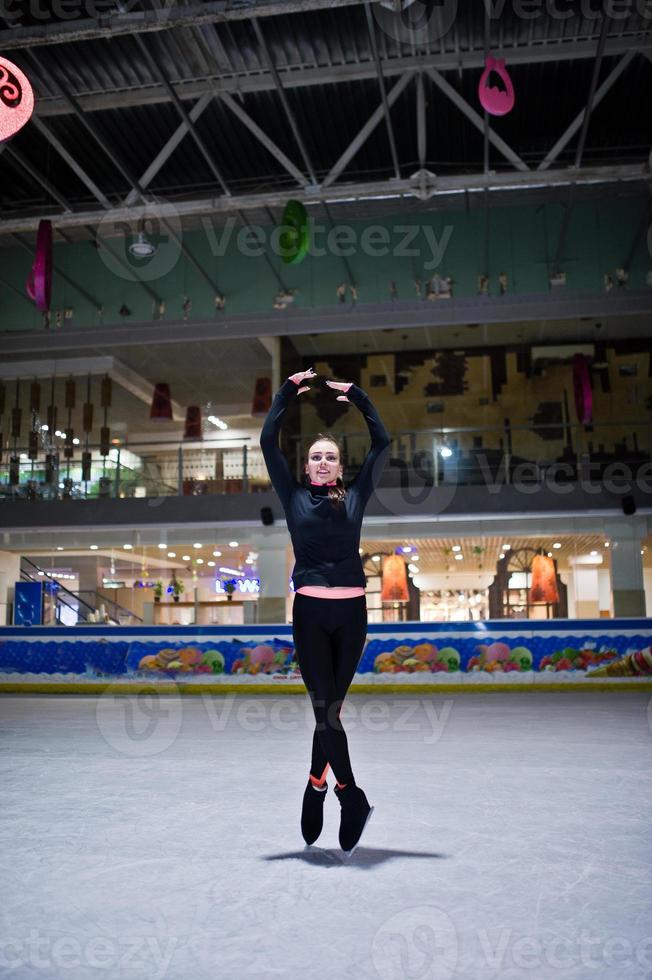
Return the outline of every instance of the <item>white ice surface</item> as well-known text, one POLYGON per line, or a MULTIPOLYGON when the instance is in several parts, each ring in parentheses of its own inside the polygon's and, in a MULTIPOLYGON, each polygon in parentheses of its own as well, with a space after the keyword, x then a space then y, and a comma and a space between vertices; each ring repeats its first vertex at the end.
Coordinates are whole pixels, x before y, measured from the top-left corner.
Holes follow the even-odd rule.
POLYGON ((136 697, 0 696, 0 732, 2 784, 0 977, 46 980, 164 980, 210 980, 281 977, 322 980, 562 980, 649 980, 652 976, 652 751, 652 710, 647 693, 523 693, 349 696, 343 714, 356 778, 376 808, 362 841, 348 863, 337 845, 339 806, 330 786, 325 802, 325 826, 316 849, 304 851, 298 815, 308 770, 313 718, 305 696, 136 697))

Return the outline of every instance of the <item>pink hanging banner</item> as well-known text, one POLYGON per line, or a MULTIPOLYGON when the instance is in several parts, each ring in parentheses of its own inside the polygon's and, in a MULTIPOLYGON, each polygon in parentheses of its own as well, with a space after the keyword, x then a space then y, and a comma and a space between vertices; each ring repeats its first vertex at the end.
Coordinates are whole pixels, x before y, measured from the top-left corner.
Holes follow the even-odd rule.
POLYGON ((577 353, 573 357, 573 374, 574 396, 577 418, 580 424, 586 425, 592 423, 593 413, 593 400, 589 367, 585 355, 577 353))
POLYGON ((30 82, 21 70, 15 64, 0 55, 0 142, 7 140, 20 130, 28 121, 32 114, 34 106, 34 96, 30 82))
POLYGON ((37 238, 35 259, 26 283, 26 290, 28 295, 35 303, 40 312, 47 312, 50 306, 52 273, 52 223, 46 219, 42 219, 39 223, 37 238))
POLYGON ((490 115, 499 116, 506 115, 513 109, 515 102, 515 93, 511 79, 506 69, 504 60, 499 60, 490 55, 485 60, 485 69, 480 79, 478 92, 481 105, 490 115), (505 90, 489 85, 489 77, 493 71, 497 74, 505 86, 505 90))

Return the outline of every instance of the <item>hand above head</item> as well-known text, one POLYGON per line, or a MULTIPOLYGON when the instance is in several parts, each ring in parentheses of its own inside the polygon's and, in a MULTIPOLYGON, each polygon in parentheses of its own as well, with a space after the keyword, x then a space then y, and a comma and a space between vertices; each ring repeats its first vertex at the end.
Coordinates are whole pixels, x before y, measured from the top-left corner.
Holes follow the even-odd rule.
MULTIPOLYGON (((326 384, 330 387, 341 391, 346 393, 350 388, 353 382, 339 382, 328 380, 326 380, 326 384)), ((335 399, 337 400, 349 402, 349 398, 344 395, 340 395, 335 399)))
MULTIPOLYGON (((289 377, 289 380, 293 381, 296 385, 301 385, 304 380, 316 378, 317 376, 312 367, 305 371, 297 372, 289 377)), ((301 394, 304 391, 310 390, 310 386, 304 386, 299 387, 297 394, 301 394)))

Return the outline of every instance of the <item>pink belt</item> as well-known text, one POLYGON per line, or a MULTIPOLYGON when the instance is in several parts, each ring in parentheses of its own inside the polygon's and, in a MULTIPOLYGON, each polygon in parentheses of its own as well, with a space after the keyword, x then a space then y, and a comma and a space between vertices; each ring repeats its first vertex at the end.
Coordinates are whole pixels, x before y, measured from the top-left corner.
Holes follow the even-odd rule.
POLYGON ((365 595, 365 589, 362 587, 336 587, 314 586, 303 586, 298 589, 297 593, 315 597, 333 599, 339 599, 350 598, 365 595))

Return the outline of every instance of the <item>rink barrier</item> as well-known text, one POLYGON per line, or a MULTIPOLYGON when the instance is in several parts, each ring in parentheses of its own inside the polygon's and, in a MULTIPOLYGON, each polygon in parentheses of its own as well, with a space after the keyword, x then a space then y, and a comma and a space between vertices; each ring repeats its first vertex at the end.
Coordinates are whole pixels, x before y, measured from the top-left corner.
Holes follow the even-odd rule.
MULTIPOLYGON (((98 624, 72 627, 0 627, 0 690, 9 693, 96 693, 116 684, 126 693, 163 692, 167 686, 184 693, 301 693, 305 691, 295 658, 291 625, 117 627, 98 624)), ((652 618, 609 620, 488 621, 468 623, 415 623, 369 624, 364 650, 350 690, 354 693, 433 693, 475 690, 650 690, 652 675, 592 677, 594 670, 627 662, 633 656, 638 664, 652 662, 652 618)))
MULTIPOLYGON (((167 688, 162 685, 122 685, 86 683, 0 683, 0 694, 62 694, 114 696, 154 695, 159 696, 200 695, 221 696, 229 694, 252 695, 299 695, 306 694, 304 685, 273 685, 265 684, 246 686, 236 684, 212 685, 180 685, 175 689, 167 688)), ((602 693, 606 691, 631 692, 652 692, 652 681, 637 679, 618 683, 609 680, 599 683, 586 684, 579 682, 570 682, 562 684, 450 684, 397 685, 351 684, 348 694, 387 694, 408 696, 428 694, 516 693, 520 694, 546 692, 565 693, 595 691, 602 693)))

